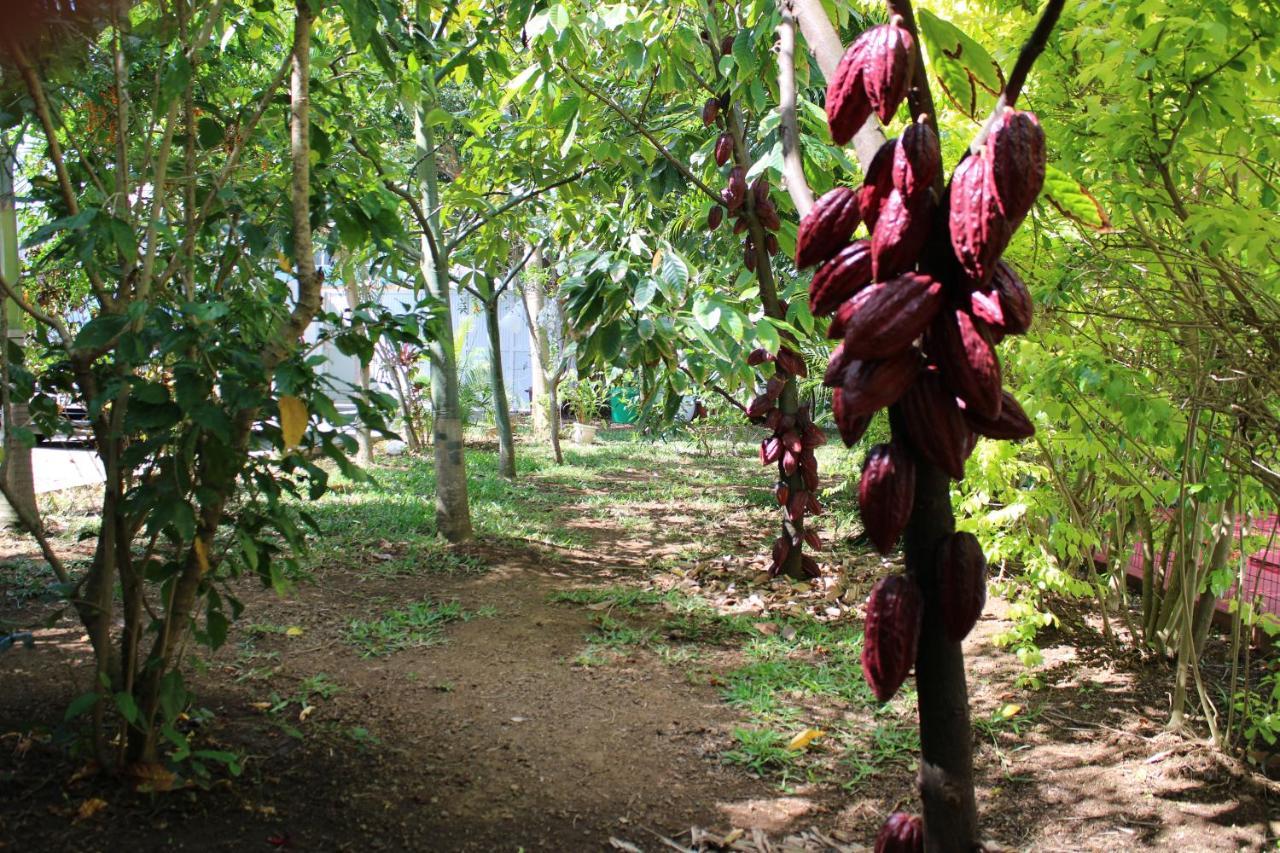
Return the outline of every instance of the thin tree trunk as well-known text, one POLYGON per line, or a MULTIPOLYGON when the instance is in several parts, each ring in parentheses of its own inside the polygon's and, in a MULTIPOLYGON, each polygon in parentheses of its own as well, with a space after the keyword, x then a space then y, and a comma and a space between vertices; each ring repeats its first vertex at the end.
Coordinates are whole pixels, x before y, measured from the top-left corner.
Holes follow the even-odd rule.
MULTIPOLYGON (((549 409, 548 384, 549 368, 549 342, 546 329, 540 324, 539 319, 545 304, 545 296, 540 276, 526 276, 521 288, 529 324, 529 346, 532 360, 531 379, 531 423, 535 437, 544 438, 548 435, 551 419, 549 409)), ((540 248, 535 250, 531 262, 536 270, 542 267, 542 253, 540 248)))
MULTIPOLYGON (((447 250, 444 241, 424 232, 421 239, 422 271, 428 293, 438 305, 437 317, 432 325, 432 340, 430 344, 434 463, 436 478, 436 506, 435 517, 437 532, 451 542, 465 541, 473 535, 469 506, 456 354, 454 350, 451 288, 447 250)), ((433 128, 423 120, 432 105, 424 100, 416 106, 413 117, 417 178, 421 187, 423 208, 428 211, 434 236, 441 236, 436 151, 433 128)))
MULTIPOLYGON (((20 515, 38 519, 38 510, 35 498, 31 449, 18 439, 16 431, 30 423, 26 405, 13 403, 10 392, 9 347, 20 348, 25 338, 22 312, 12 300, 4 300, 0 308, 0 425, 3 429, 4 458, 0 470, 9 494, 20 504, 11 507, 8 500, 0 499, 0 526, 9 527, 20 526, 20 515)), ((0 134, 0 275, 11 288, 18 290, 20 271, 16 210, 12 179, 15 166, 15 152, 10 146, 8 132, 0 134)))
MULTIPOLYGON (((345 286, 348 303, 353 317, 361 300, 356 265, 349 262, 340 265, 345 268, 341 271, 345 278, 345 286)), ((372 430, 365 424, 360 422, 357 426, 357 450, 356 463, 364 468, 372 465, 372 430)), ((367 395, 370 389, 371 380, 369 363, 358 360, 358 384, 362 392, 367 395)))
POLYGON ((559 436, 561 426, 560 407, 558 389, 561 379, 561 372, 557 371, 548 384, 548 425, 550 433, 550 440, 556 464, 563 465, 564 461, 559 436))
POLYGON ((516 478, 515 451, 508 401, 505 387, 502 364, 499 313, 500 294, 483 303, 490 348, 490 373, 492 393, 494 398, 494 416, 499 438, 499 475, 512 481, 516 478))

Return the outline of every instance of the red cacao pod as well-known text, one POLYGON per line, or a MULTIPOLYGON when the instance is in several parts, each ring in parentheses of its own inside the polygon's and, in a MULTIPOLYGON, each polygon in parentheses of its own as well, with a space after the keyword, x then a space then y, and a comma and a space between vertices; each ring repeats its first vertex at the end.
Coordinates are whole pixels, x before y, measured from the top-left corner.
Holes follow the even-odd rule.
POLYGON ((821 428, 811 422, 803 425, 801 431, 802 443, 805 448, 815 448, 825 445, 827 440, 825 434, 821 428))
MULTIPOLYGON (((735 235, 741 234, 747 231, 749 226, 749 222, 747 218, 744 214, 740 213, 735 220, 734 226, 731 232, 735 235)), ((727 188, 725 192, 727 193, 727 188)))
POLYGON ((1000 211, 991 174, 990 164, 984 155, 966 157, 955 170, 950 187, 948 220, 951 243, 962 270, 973 288, 985 286, 992 276, 997 261, 1007 245, 1012 232, 1008 221, 1000 211))
POLYGON ((792 350, 786 347, 781 347, 776 356, 776 366, 780 369, 793 376, 804 378, 808 375, 807 367, 802 357, 792 350))
POLYGON ((740 166, 735 166, 730 171, 725 189, 722 194, 726 206, 730 212, 735 212, 742 206, 745 199, 747 188, 745 177, 745 169, 740 166))
POLYGON ((718 166, 724 166, 731 158, 733 150, 733 143, 732 138, 727 132, 718 137, 714 150, 714 159, 718 166))
POLYGON ((862 44, 859 56, 862 72, 861 77, 867 100, 882 122, 888 125, 906 95, 915 68, 915 47, 913 38, 907 29, 896 21, 868 29, 855 41, 854 46, 862 44))
POLYGON ((992 288, 998 294, 1003 318, 1001 329, 1003 333, 1012 335, 1025 334, 1029 329, 1032 321, 1034 310, 1033 300, 1025 284, 1009 264, 1002 260, 996 263, 991 282, 992 288))
POLYGON ((840 304, 872 282, 872 271, 870 241, 859 240, 847 245, 818 267, 810 284, 810 309, 814 316, 825 316, 836 310, 840 304))
POLYGON ((776 236, 773 232, 766 234, 766 251, 771 256, 777 255, 780 250, 780 245, 776 236))
POLYGON ((790 497, 787 506, 787 517, 793 524, 797 524, 802 520, 804 516, 809 495, 808 491, 794 491, 790 497))
POLYGON ((821 539, 817 532, 810 528, 806 528, 803 535, 805 543, 814 550, 820 551, 824 547, 821 539))
POLYGON ((1046 169, 1045 135, 1034 113, 1005 108, 992 127, 986 144, 989 152, 995 189, 1001 212, 1010 223, 1011 230, 1016 229, 1032 206, 1043 185, 1046 169))
POLYGON ((785 417, 780 409, 772 408, 765 416, 762 422, 764 426, 775 434, 781 431, 783 422, 785 417))
POLYGON ((745 268, 750 272, 755 272, 757 265, 757 253, 749 238, 744 242, 743 253, 743 263, 745 268))
POLYGON ((794 453, 799 454, 803 448, 803 444, 800 432, 793 428, 780 435, 780 438, 784 447, 794 453))
POLYGON ((775 436, 768 437, 761 443, 760 454, 761 465, 767 465, 778 461, 783 451, 783 446, 781 440, 775 436))
POLYGON ((812 491, 807 492, 806 507, 806 511, 811 515, 821 515, 824 510, 821 504, 812 491))
POLYGON ((868 600, 861 660, 864 677, 879 701, 888 701, 902 685, 915 661, 921 618, 921 595, 913 579, 904 574, 896 574, 882 579, 873 588, 868 600))
POLYGON ((1007 391, 1003 391, 999 415, 993 419, 984 418, 971 411, 964 411, 964 417, 967 424, 974 433, 990 438, 1005 440, 1022 440, 1035 434, 1034 426, 1016 399, 1007 391))
POLYGON ((723 220, 724 212, 724 208, 719 205, 714 205, 709 211, 707 219, 707 229, 712 232, 719 227, 723 220))
POLYGON ((763 417, 774 407, 774 399, 765 394, 761 394, 753 399, 747 407, 747 417, 752 419, 763 417))
POLYGON ((779 506, 785 506, 789 499, 790 494, 789 485, 784 481, 779 481, 775 488, 775 497, 779 506))
POLYGON ((896 145, 895 141, 891 140, 882 144, 874 156, 865 173, 863 184, 859 190, 859 214, 869 231, 873 232, 877 224, 880 211, 893 188, 893 162, 896 145))
POLYGON ((893 154, 892 177, 894 188, 909 199, 929 191, 942 168, 940 144, 938 139, 926 120, 922 118, 906 129, 896 141, 893 154))
POLYGON ((766 198, 763 202, 758 203, 756 207, 756 214, 762 226, 769 231, 778 231, 781 227, 781 221, 778 215, 776 207, 771 199, 766 198))
POLYGON ((811 492, 815 491, 818 487, 819 483, 818 475, 816 469, 816 465, 812 466, 805 464, 806 457, 802 454, 800 470, 804 481, 805 488, 811 492))
POLYGON ((946 386, 936 371, 923 371, 902 397, 899 406, 907 434, 912 444, 921 456, 957 480, 963 480, 965 461, 972 450, 972 434, 951 390, 946 386))
POLYGON ((965 411, 976 413, 982 418, 993 419, 999 415, 1002 399, 1002 380, 1000 364, 991 335, 983 323, 963 309, 941 311, 930 328, 925 347, 938 365, 942 378, 952 391, 966 403, 965 411))
POLYGON ((879 552, 885 555, 891 551, 906 525, 911 512, 915 483, 915 466, 910 454, 905 447, 896 443, 874 445, 868 452, 862 470, 858 493, 860 512, 866 532, 879 552))
POLYGON ((753 203, 758 207, 770 201, 770 184, 766 175, 760 174, 751 185, 751 190, 753 197, 753 203))
POLYGON ((940 547, 937 557, 938 588, 944 631, 949 641, 960 642, 969 633, 980 616, 986 601, 986 560, 979 542, 973 534, 961 531, 951 534, 940 547))
POLYGON ((705 102, 701 115, 704 126, 709 126, 715 122, 719 114, 719 104, 717 98, 710 98, 705 102))
POLYGON ((772 562, 768 570, 771 576, 776 575, 789 555, 791 548, 791 543, 787 537, 781 536, 775 540, 772 550, 772 562))
POLYGON ((756 366, 763 363, 774 361, 776 357, 765 348, 756 348, 751 351, 747 358, 747 366, 756 366))
POLYGON ((848 358, 861 359, 885 358, 911 347, 916 338, 922 334, 938 313, 943 301, 943 285, 927 275, 908 272, 886 283, 871 285, 841 306, 840 312, 850 309, 843 319, 845 334, 844 353, 848 358))
POLYGON ((836 187, 820 197, 801 221, 797 230, 795 259, 797 268, 801 269, 828 260, 847 244, 860 219, 859 205, 856 192, 848 187, 836 187))
POLYGON ((828 365, 823 378, 823 386, 831 388, 839 387, 842 383, 844 370, 850 360, 844 353, 844 346, 843 341, 830 353, 828 365))
POLYGON ((814 578, 820 577, 821 573, 820 567, 816 560, 808 554, 803 554, 801 560, 801 567, 803 572, 807 577, 814 578))
POLYGON ((836 387, 833 392, 832 403, 833 415, 842 440, 847 447, 852 447, 865 434, 873 415, 850 414, 844 402, 845 396, 842 388, 836 387))
POLYGON ((800 455, 784 448, 782 453, 781 462, 781 467, 784 474, 789 477, 794 474, 800 465, 800 455))
POLYGON ((776 401, 781 394, 785 386, 785 380, 775 376, 766 381, 765 385, 764 394, 772 400, 776 401))
POLYGON ((887 818, 877 835, 874 847, 874 853, 924 853, 924 836, 923 825, 920 817, 897 811, 887 818))
POLYGON ((932 220, 932 198, 928 193, 909 198, 893 188, 881 207, 871 240, 872 271, 874 280, 885 281, 914 267, 928 237, 932 220))
POLYGON ((849 416, 870 415, 882 408, 893 404, 913 385, 921 367, 919 352, 913 348, 886 359, 869 361, 851 360, 844 372, 842 387, 844 394, 843 401, 849 416))
POLYGON ((833 141, 839 146, 849 142, 871 115, 872 107, 864 88, 860 41, 856 41, 843 55, 835 73, 829 82, 826 94, 826 110, 829 128, 833 141))

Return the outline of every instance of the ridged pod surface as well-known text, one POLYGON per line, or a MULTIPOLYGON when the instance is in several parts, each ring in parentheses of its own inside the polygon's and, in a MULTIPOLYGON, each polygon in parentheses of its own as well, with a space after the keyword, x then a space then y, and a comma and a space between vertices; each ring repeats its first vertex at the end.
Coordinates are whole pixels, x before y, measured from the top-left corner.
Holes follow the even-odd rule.
POLYGON ((855 42, 855 46, 862 44, 859 56, 862 67, 861 79, 870 105, 884 124, 889 124, 906 95, 915 66, 915 48, 913 36, 897 21, 867 29, 855 42))
POLYGON ((949 197, 948 223, 951 242, 956 257, 971 287, 984 287, 991 278, 997 261, 1007 245, 1012 232, 1009 222, 1000 211, 988 159, 982 155, 973 155, 962 161, 953 174, 949 197))
POLYGON ((849 313, 844 318, 844 356, 857 359, 872 359, 885 358, 907 349, 928 327, 938 313, 943 301, 943 285, 926 275, 907 272, 886 283, 871 285, 841 307, 842 312, 849 306, 849 313))
POLYGON ((964 464, 973 448, 972 434, 952 392, 945 385, 936 371, 923 371, 902 397, 899 406, 908 438, 920 455, 956 480, 963 480, 964 464))
POLYGON ((879 552, 885 555, 891 551, 906 525, 910 515, 915 490, 915 467, 910 455, 900 444, 876 444, 868 452, 862 468, 858 494, 860 512, 866 532, 879 552))
POLYGON ((849 416, 871 415, 880 409, 893 404, 909 390, 921 369, 920 355, 916 349, 910 349, 886 359, 869 361, 851 360, 845 369, 842 382, 843 402, 849 416))
POLYGON ((723 221, 724 209, 721 205, 715 205, 709 210, 707 221, 707 227, 709 231, 715 231, 723 221))
POLYGON ((882 579, 873 588, 868 600, 861 660, 864 677, 879 701, 888 701, 902 685, 915 661, 921 621, 921 595, 915 581, 905 574, 895 574, 882 579))
POLYGON ((871 240, 872 270, 874 281, 885 281, 914 267, 927 240, 932 222, 932 198, 926 194, 909 198, 893 188, 881 207, 871 240))
POLYGON ((880 146, 866 170, 863 183, 858 192, 860 217, 866 224, 869 231, 874 231, 882 207, 893 188, 893 163, 896 143, 893 139, 880 146))
POLYGON ((939 312, 931 327, 926 342, 926 349, 937 361, 943 380, 966 405, 965 411, 977 413, 980 417, 991 419, 998 417, 1002 401, 1002 380, 1000 363, 991 336, 982 322, 963 309, 950 309, 939 312))
POLYGON ((986 144, 992 165, 992 175, 1000 208, 1013 230, 1017 228, 1034 203, 1042 188, 1046 172, 1046 153, 1044 133, 1033 113, 1006 108, 993 125, 986 144))
POLYGON ((715 122, 719 114, 719 104, 717 99, 713 97, 707 99, 702 110, 701 116, 704 126, 709 126, 715 122))
POLYGON ((896 810, 886 820, 877 834, 874 847, 874 853, 924 853, 924 836, 923 825, 920 817, 896 810))
POLYGON ((815 272, 810 285, 810 309, 814 316, 825 316, 833 312, 847 299, 872 282, 872 275, 870 242, 864 239, 849 244, 819 266, 815 272))
POLYGON ((937 562, 938 590, 945 634, 953 642, 960 642, 971 630, 980 616, 986 601, 986 560, 979 542, 973 534, 962 531, 951 534, 943 543, 939 550, 937 562))
POLYGON ((740 166, 735 166, 730 171, 725 189, 722 193, 722 199, 730 212, 734 212, 741 208, 745 199, 747 188, 745 177, 745 170, 740 166))
POLYGON ((834 418, 841 438, 847 447, 851 447, 858 442, 865 433, 873 416, 869 414, 863 415, 852 413, 845 404, 845 395, 842 388, 837 387, 833 392, 832 405, 834 418))
POLYGON ((714 159, 718 166, 723 166, 728 162, 732 155, 733 145, 732 138, 727 132, 718 137, 714 150, 714 159))
POLYGON ((833 189, 821 196, 801 221, 796 235, 796 266, 801 269, 828 260, 847 244, 854 230, 860 222, 860 216, 857 192, 852 188, 840 186, 833 189))
POLYGON ((830 132, 833 140, 839 146, 849 142, 871 115, 872 108, 863 85, 860 40, 854 42, 843 55, 828 85, 826 96, 826 110, 830 132))
POLYGON ((922 119, 909 126, 895 142, 892 167, 892 177, 894 188, 907 197, 914 197, 929 191, 942 167, 940 144, 938 139, 927 122, 922 119))

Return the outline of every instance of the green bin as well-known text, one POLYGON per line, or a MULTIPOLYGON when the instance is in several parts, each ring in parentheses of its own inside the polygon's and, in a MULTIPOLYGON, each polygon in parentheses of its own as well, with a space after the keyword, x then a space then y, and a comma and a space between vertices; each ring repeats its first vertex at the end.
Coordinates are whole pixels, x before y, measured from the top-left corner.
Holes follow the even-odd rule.
POLYGON ((639 396, 636 390, 628 388, 614 390, 610 396, 611 420, 616 424, 629 424, 635 422, 638 414, 634 406, 638 402, 639 396))

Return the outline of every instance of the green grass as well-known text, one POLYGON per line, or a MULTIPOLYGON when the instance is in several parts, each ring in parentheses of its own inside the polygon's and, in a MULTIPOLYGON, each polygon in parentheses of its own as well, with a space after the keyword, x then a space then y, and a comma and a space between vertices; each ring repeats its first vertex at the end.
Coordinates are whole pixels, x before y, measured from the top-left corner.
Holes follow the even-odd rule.
POLYGON ((464 610, 459 602, 414 602, 405 608, 391 611, 376 620, 353 619, 343 631, 343 639, 357 649, 363 658, 385 656, 408 649, 437 645, 444 642, 443 628, 452 623, 497 615, 495 609, 487 607, 474 611, 464 610))

